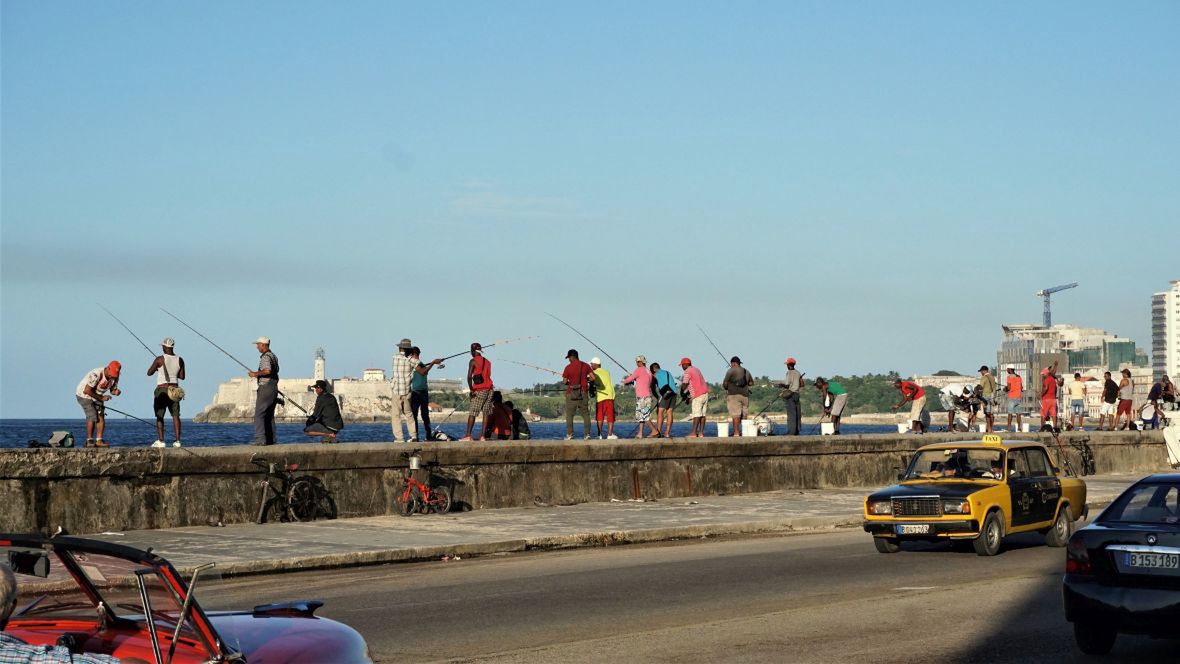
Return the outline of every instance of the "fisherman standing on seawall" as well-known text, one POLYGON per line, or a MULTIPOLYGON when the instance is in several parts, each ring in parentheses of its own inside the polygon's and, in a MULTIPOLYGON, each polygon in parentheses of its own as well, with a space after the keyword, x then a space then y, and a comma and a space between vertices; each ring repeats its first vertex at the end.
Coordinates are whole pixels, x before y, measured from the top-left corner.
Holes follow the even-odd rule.
POLYGON ((395 443, 402 443, 406 441, 403 437, 402 420, 406 420, 406 428, 409 439, 418 440, 416 421, 413 412, 411 401, 411 382, 415 373, 416 363, 410 357, 413 347, 409 338, 403 338, 398 344, 397 349, 392 359, 391 424, 395 443))
POLYGON ((1051 367, 1045 367, 1041 369, 1042 383, 1042 389, 1040 395, 1041 406, 1040 413, 1042 431, 1049 430, 1054 426, 1054 419, 1057 415, 1057 378, 1055 372, 1058 364, 1056 360, 1051 367))
POLYGON ((181 447, 181 432, 180 401, 183 397, 183 391, 179 387, 179 381, 186 378, 184 359, 174 353, 175 341, 170 337, 164 339, 161 343, 163 354, 156 357, 147 371, 148 377, 157 374, 157 384, 153 397, 153 407, 156 419, 157 440, 150 445, 154 448, 162 448, 166 446, 164 440, 164 412, 169 412, 172 416, 174 432, 173 447, 181 447))
POLYGON ((248 372, 249 376, 257 379, 256 401, 254 419, 254 439, 251 444, 261 446, 275 444, 275 411, 277 406, 279 374, 279 363, 277 357, 270 349, 271 338, 261 335, 254 343, 260 355, 258 370, 248 372))
POLYGON ((430 370, 436 366, 442 366, 442 360, 437 358, 428 363, 422 363, 420 359, 421 351, 417 346, 411 348, 409 356, 415 367, 414 373, 410 383, 410 399, 412 415, 416 424, 420 413, 423 425, 422 436, 413 438, 415 443, 421 440, 432 440, 432 430, 429 417, 429 392, 427 376, 430 370))
POLYGON ((823 412, 829 417, 833 425, 833 431, 835 435, 839 435, 842 414, 847 404, 848 396, 846 388, 840 383, 834 380, 828 381, 822 377, 818 377, 812 382, 820 391, 822 396, 823 412))
POLYGON ((981 365, 979 369, 980 377, 979 387, 981 395, 982 408, 986 424, 986 432, 991 433, 994 429, 994 416, 993 407, 995 398, 998 391, 998 385, 995 377, 990 373, 990 369, 985 365, 981 365))
POLYGON ((659 364, 652 362, 651 367, 654 393, 657 400, 657 437, 671 437, 671 431, 673 423, 673 413, 677 396, 674 378, 670 372, 661 368, 659 364))
POLYGON ((652 436, 658 436, 660 432, 652 421, 651 414, 654 406, 653 393, 653 373, 648 369, 645 356, 639 355, 635 358, 636 368, 622 380, 622 385, 635 384, 636 401, 635 416, 638 426, 637 437, 642 440, 645 436, 645 427, 650 428, 652 436))
POLYGON ((741 421, 749 416, 749 400, 753 378, 749 371, 742 366, 739 356, 733 356, 730 360, 730 366, 723 378, 722 387, 727 393, 726 399, 727 411, 731 419, 732 435, 741 436, 741 421))
POLYGON ((788 430, 787 435, 800 435, 801 418, 800 397, 804 384, 801 373, 796 370, 796 358, 790 357, 785 362, 788 369, 783 383, 775 384, 784 390, 783 397, 785 401, 786 412, 788 420, 788 430))
POLYGON ((607 425, 607 439, 618 439, 614 432, 614 427, 616 418, 615 409, 615 388, 609 371, 601 366, 601 360, 597 357, 593 357, 590 363, 592 370, 592 378, 595 384, 596 412, 595 418, 599 440, 603 438, 602 426, 605 419, 607 425))
POLYGON ((926 395, 922 387, 911 381, 907 381, 897 378, 894 382, 895 388, 899 389, 902 395, 901 400, 891 409, 894 413, 908 401, 912 402, 910 416, 912 433, 924 433, 924 426, 922 420, 922 412, 926 403, 926 395))
MULTIPOLYGON (((469 362, 467 377, 467 382, 470 392, 470 407, 465 434, 461 441, 471 441, 473 429, 477 415, 484 417, 480 432, 487 431, 490 421, 493 386, 491 375, 491 362, 482 356, 482 347, 480 343, 472 342, 470 349, 472 358, 469 362)), ((481 433, 479 440, 484 439, 481 433)))
POLYGON ((580 360, 577 349, 569 349, 566 356, 568 362, 562 374, 562 380, 566 387, 565 392, 565 400, 566 440, 571 440, 573 436, 573 421, 575 414, 580 414, 583 421, 583 439, 590 439, 590 419, 588 406, 589 398, 589 385, 593 370, 590 365, 580 360))
POLYGON ((1023 393, 1023 385, 1021 377, 1016 373, 1014 365, 1007 365, 1006 390, 1007 404, 1006 402, 1007 418, 1006 430, 1015 431, 1012 427, 1012 419, 1015 415, 1018 431, 1022 426, 1020 410, 1020 403, 1023 393))
POLYGON ((687 389, 691 402, 692 432, 689 437, 703 437, 709 397, 708 385, 701 371, 692 364, 691 359, 686 357, 681 359, 680 366, 685 372, 681 380, 680 389, 682 393, 687 389))
POLYGON ((122 394, 117 385, 122 366, 117 360, 113 360, 104 367, 97 367, 86 374, 76 388, 76 398, 86 418, 86 447, 110 447, 103 439, 105 424, 105 410, 104 403, 112 397, 122 394))

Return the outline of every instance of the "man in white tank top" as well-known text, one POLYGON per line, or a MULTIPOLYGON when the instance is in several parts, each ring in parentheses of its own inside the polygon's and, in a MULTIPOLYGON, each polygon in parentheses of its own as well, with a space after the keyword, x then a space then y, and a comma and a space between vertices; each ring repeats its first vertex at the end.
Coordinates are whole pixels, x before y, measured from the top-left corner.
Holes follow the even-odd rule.
POLYGON ((165 447, 164 438, 164 411, 170 412, 173 418, 174 432, 173 447, 181 447, 181 424, 179 400, 174 400, 169 392, 169 388, 179 388, 179 380, 185 379, 185 367, 183 359, 174 353, 175 341, 171 338, 166 338, 161 342, 163 354, 156 357, 147 372, 148 376, 157 375, 157 385, 154 391, 153 402, 158 438, 151 446, 158 448, 165 447))

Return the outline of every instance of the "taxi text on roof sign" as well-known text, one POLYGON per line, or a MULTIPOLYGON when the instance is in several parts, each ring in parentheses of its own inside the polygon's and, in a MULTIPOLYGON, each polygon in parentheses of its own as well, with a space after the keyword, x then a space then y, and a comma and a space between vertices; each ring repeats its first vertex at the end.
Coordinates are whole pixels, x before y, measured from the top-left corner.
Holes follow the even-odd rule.
POLYGON ((982 443, 988 445, 1002 445, 1002 440, 1000 436, 995 434, 989 434, 982 437, 982 443))

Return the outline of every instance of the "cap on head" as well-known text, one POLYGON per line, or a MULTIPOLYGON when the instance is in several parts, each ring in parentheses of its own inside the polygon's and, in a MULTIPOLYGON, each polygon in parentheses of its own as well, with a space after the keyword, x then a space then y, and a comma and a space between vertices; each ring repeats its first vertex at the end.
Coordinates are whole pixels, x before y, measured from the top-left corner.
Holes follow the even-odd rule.
POLYGON ((255 344, 264 344, 269 346, 271 342, 270 338, 266 336, 261 336, 256 339, 255 344))
POLYGON ((412 346, 412 341, 408 338, 403 338, 398 344, 398 348, 401 350, 409 350, 412 346))
POLYGON ((981 365, 981 368, 980 366, 979 371, 983 372, 984 371, 989 371, 989 367, 986 365, 981 365))
POLYGON ((646 359, 644 355, 637 355, 635 359, 636 363, 642 364, 646 364, 646 359))
POLYGON ((315 382, 311 387, 314 389, 322 389, 326 391, 329 391, 329 386, 326 380, 320 379, 315 381, 315 382))
POLYGON ((472 342, 470 348, 473 352, 474 351, 482 350, 482 345, 478 342, 472 342))
POLYGON ((687 366, 692 364, 691 358, 685 357, 680 360, 680 366, 687 366))
POLYGON ((787 365, 792 365, 797 363, 796 359, 792 357, 790 357, 783 363, 787 365))
POLYGON ((730 358, 730 363, 735 363, 740 365, 741 364, 741 360, 738 356, 734 356, 730 358))
POLYGON ((105 369, 108 375, 113 378, 118 378, 120 374, 121 370, 121 363, 116 360, 111 360, 113 361, 109 362, 105 369))
POLYGON ((593 357, 590 361, 591 366, 592 365, 601 366, 601 359, 597 357, 593 357))
POLYGON ((421 352, 419 347, 414 346, 410 348, 410 354, 415 356, 420 355, 421 352))
POLYGON ((569 349, 567 352, 566 359, 573 358, 578 358, 579 356, 577 349, 569 349))
POLYGON ((1040 373, 1042 375, 1048 375, 1049 373, 1049 368, 1045 367, 1044 369, 1043 367, 1040 373))
POLYGON ((1015 371, 1015 365, 1010 364, 1006 366, 1006 369, 1010 371, 1015 371))
POLYGON ((161 346, 165 348, 173 348, 175 345, 175 341, 172 337, 167 337, 161 342, 161 346))

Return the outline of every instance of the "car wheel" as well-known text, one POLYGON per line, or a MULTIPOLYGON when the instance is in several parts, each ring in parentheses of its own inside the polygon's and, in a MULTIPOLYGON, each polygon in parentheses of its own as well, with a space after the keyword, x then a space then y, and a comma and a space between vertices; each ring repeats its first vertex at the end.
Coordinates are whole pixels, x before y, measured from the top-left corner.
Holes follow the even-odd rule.
POLYGON ((415 489, 408 490, 404 489, 395 496, 393 503, 395 512, 401 516, 409 516, 420 511, 421 505, 420 492, 415 489))
POLYGON ((900 542, 897 538, 874 537, 873 539, 877 551, 881 553, 897 553, 900 549, 900 542))
POLYGON ((437 514, 443 514, 450 511, 452 499, 449 487, 440 487, 432 491, 432 498, 429 506, 430 510, 437 514))
POLYGON ((1046 544, 1051 547, 1062 547, 1066 545, 1072 533, 1073 527, 1072 513, 1069 506, 1062 506, 1059 510, 1055 522, 1046 535, 1046 544))
POLYGON ((975 551, 979 556, 989 556, 996 555, 999 551, 1003 535, 999 512, 993 510, 985 519, 979 535, 973 542, 975 551))
POLYGON ((1117 629, 1108 623, 1088 620, 1075 622, 1074 627, 1075 639, 1079 649, 1085 654, 1094 655, 1104 655, 1110 652, 1117 638, 1117 629))

